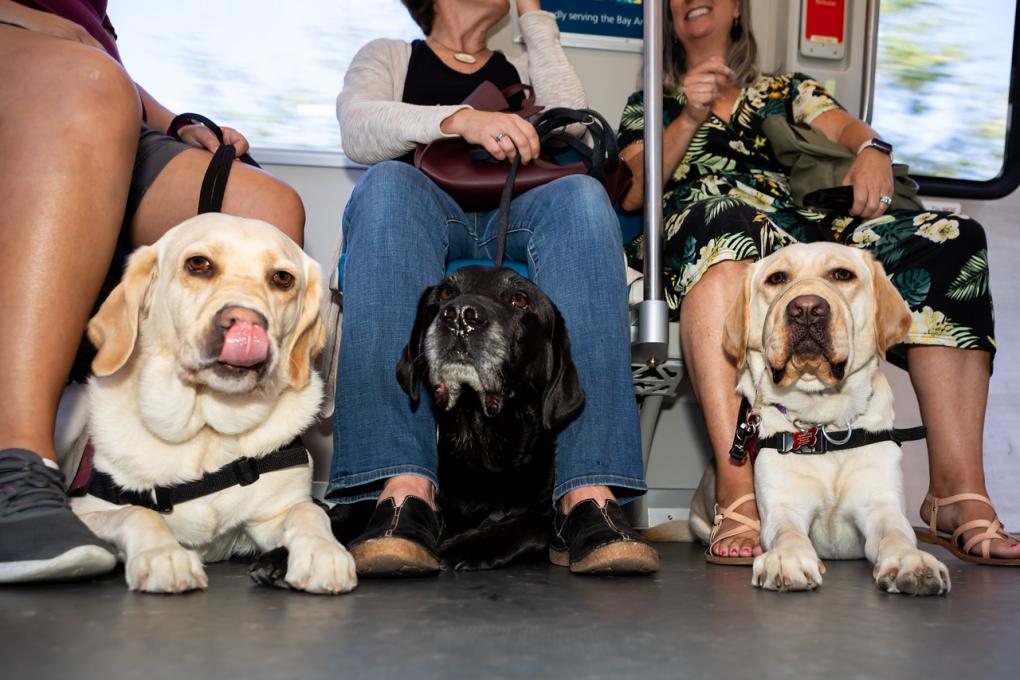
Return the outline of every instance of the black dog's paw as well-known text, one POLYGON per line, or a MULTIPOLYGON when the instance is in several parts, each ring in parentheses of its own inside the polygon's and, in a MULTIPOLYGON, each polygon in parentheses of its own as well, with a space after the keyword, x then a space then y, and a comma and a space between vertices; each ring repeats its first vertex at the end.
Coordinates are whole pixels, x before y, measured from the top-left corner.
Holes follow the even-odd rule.
POLYGON ((502 565, 498 559, 494 560, 491 555, 481 550, 479 544, 477 530, 444 541, 438 548, 441 570, 446 571, 475 571, 491 569, 502 565))
POLYGON ((281 547, 266 552, 257 557, 249 567, 249 575, 256 584, 266 586, 289 589, 289 585, 285 582, 289 553, 286 548, 281 547))
POLYGON ((440 569, 443 571, 476 571, 492 569, 497 566, 488 561, 482 560, 475 560, 454 558, 450 559, 442 557, 440 561, 440 569))

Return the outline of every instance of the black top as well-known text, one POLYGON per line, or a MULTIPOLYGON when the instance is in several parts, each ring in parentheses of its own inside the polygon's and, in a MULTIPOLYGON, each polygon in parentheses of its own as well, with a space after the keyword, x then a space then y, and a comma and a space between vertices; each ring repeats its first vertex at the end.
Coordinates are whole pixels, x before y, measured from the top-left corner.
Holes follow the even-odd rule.
MULTIPOLYGON (((495 51, 481 69, 471 74, 460 73, 446 65, 431 49, 424 40, 414 40, 412 44, 412 50, 402 96, 402 103, 430 106, 460 104, 484 81, 491 81, 500 90, 521 82, 517 69, 508 61, 502 52, 495 51)), ((517 108, 523 99, 523 93, 510 98, 511 109, 517 108)), ((408 162, 413 162, 413 150, 399 159, 408 162)))

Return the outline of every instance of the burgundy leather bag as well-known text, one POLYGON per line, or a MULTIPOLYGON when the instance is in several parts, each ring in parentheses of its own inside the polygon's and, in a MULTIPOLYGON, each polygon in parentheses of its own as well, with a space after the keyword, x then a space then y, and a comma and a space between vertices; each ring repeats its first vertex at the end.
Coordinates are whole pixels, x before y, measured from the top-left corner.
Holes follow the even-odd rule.
MULTIPOLYGON (((491 82, 485 81, 463 102, 480 111, 510 112, 532 119, 542 144, 542 157, 520 167, 511 191, 514 197, 543 184, 572 174, 589 174, 602 182, 614 202, 630 184, 630 175, 626 165, 619 163, 616 134, 601 115, 589 109, 556 108, 541 113, 542 107, 534 105, 534 97, 529 85, 513 85, 501 91, 491 82), (582 160, 571 164, 559 164, 550 159, 554 148, 573 149, 582 160), (564 129, 574 124, 585 125, 591 146, 564 129), (516 110, 511 111, 507 98, 524 91, 527 95, 522 105, 516 110)), ((507 181, 510 164, 493 159, 483 147, 470 145, 461 138, 438 140, 418 146, 414 159, 414 165, 458 202, 468 212, 492 210, 499 206, 501 194, 507 181)))

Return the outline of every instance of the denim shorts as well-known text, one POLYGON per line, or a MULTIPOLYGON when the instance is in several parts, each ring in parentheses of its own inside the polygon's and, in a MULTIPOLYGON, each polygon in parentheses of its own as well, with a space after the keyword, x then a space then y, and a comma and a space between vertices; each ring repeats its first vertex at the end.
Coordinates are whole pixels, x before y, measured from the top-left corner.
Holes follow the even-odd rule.
POLYGON ((141 128, 124 218, 124 225, 128 224, 134 216, 146 192, 170 161, 183 151, 191 147, 187 144, 154 130, 143 124, 141 128))

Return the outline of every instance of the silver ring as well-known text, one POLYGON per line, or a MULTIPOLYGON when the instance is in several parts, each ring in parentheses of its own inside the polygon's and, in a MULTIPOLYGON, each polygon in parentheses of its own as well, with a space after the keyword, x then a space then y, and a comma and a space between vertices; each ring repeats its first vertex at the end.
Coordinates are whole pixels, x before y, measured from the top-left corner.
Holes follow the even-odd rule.
POLYGON ((497 143, 500 143, 507 135, 503 132, 499 132, 494 138, 497 143))
POLYGON ((889 207, 893 202, 893 197, 886 195, 880 197, 879 202, 889 207))

